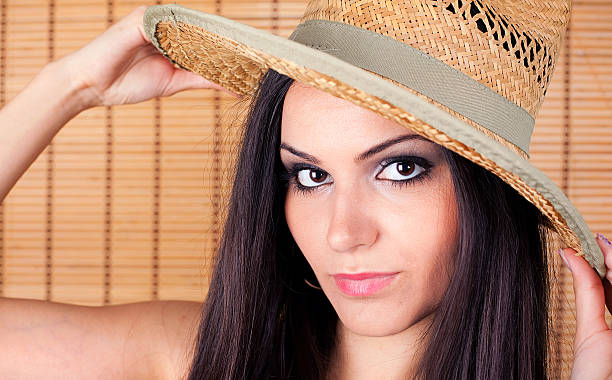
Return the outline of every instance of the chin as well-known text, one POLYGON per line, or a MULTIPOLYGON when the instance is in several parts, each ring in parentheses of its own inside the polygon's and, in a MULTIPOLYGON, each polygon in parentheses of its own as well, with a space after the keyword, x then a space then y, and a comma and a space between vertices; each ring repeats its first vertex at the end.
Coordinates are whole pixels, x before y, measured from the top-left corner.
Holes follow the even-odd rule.
POLYGON ((434 314, 435 308, 427 308, 416 310, 398 308, 396 304, 391 307, 386 307, 365 302, 356 301, 356 304, 350 305, 344 304, 347 300, 341 300, 343 304, 337 306, 335 302, 332 302, 340 321, 344 327, 353 333, 361 336, 378 337, 389 336, 399 334, 416 325, 422 327, 431 320, 434 314))
POLYGON ((412 316, 410 311, 401 311, 397 309, 391 312, 373 305, 364 306, 362 303, 358 308, 344 307, 341 311, 334 307, 343 326, 353 333, 361 336, 380 337, 398 334, 415 324, 418 320, 412 316))
POLYGON ((340 319, 345 328, 354 334, 362 336, 375 337, 381 337, 394 335, 400 333, 410 327, 410 323, 394 325, 390 324, 380 323, 380 320, 372 323, 368 323, 363 321, 345 320, 340 319))

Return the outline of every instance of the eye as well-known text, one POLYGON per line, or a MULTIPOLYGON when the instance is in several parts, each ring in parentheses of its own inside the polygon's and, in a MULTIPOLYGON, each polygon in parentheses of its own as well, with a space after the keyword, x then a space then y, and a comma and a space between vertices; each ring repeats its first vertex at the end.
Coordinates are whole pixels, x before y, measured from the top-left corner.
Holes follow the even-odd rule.
POLYGON ((383 170, 377 175, 377 179, 385 179, 395 181, 409 181, 420 176, 423 173, 427 171, 427 165, 420 165, 415 162, 415 160, 402 159, 393 161, 385 165, 383 170))
POLYGON ((297 174, 297 180, 298 184, 304 187, 316 187, 323 184, 330 182, 330 176, 325 172, 315 169, 307 168, 300 170, 297 174))

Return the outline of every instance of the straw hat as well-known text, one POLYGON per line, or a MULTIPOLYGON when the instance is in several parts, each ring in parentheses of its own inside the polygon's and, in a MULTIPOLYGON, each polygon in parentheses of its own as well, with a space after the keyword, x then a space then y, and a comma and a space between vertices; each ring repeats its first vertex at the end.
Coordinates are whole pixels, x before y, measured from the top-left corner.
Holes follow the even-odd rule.
POLYGON ((148 7, 144 16, 145 31, 159 51, 181 68, 194 72, 238 94, 252 95, 265 71, 272 69, 314 87, 372 110, 455 152, 494 173, 537 207, 549 220, 565 246, 573 248, 588 261, 602 278, 605 274, 603 255, 592 233, 580 214, 558 186, 529 161, 529 149, 535 118, 551 78, 569 18, 569 0, 383 0, 310 0, 299 24, 288 39, 215 15, 177 5, 160 5, 148 7))

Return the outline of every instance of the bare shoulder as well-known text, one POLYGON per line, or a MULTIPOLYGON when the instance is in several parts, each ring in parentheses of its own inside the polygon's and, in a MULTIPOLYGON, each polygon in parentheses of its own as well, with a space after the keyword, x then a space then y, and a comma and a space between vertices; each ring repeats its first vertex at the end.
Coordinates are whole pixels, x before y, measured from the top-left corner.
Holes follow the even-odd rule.
POLYGON ((57 379, 75 378, 152 379, 181 379, 185 377, 190 362, 197 331, 202 303, 183 301, 157 301, 98 307, 89 307, 32 300, 0 298, 0 378, 34 378, 57 379))

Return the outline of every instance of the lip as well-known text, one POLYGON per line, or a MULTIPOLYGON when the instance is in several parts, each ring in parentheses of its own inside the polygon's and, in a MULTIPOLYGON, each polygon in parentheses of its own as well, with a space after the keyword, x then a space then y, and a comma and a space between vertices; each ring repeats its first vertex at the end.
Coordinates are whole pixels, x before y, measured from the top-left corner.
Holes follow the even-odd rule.
POLYGON ((344 293, 350 296, 355 296, 360 297, 372 295, 380 291, 392 282, 396 277, 399 272, 389 272, 385 273, 377 272, 366 272, 368 273, 346 274, 333 274, 334 279, 338 288, 344 293))

